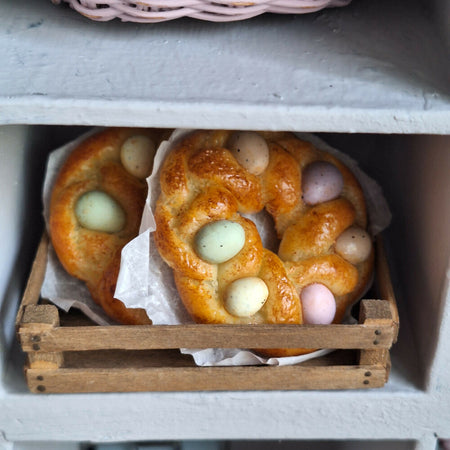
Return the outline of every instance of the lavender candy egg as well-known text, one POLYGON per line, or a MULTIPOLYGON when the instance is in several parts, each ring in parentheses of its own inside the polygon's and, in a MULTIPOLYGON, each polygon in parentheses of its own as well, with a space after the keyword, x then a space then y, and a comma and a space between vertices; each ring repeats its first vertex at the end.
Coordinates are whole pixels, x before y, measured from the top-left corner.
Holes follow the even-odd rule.
POLYGON ((335 299, 331 291, 325 286, 319 283, 312 283, 301 290, 301 297, 303 312, 303 319, 305 324, 322 324, 324 325, 332 323, 336 312, 336 304, 335 299))
POLYGON ((344 184, 342 174, 336 166, 326 161, 318 161, 310 163, 303 171, 302 178, 303 199, 307 205, 314 205, 337 198, 341 194, 344 184))

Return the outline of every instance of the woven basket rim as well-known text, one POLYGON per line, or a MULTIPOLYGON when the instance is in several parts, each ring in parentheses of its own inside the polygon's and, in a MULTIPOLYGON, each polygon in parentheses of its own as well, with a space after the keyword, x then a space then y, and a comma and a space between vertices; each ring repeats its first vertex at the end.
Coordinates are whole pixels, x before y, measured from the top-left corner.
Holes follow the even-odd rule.
POLYGON ((119 19, 124 22, 148 23, 166 21, 184 17, 188 17, 201 20, 214 22, 235 21, 248 19, 264 13, 295 14, 302 14, 315 12, 325 8, 347 6, 352 0, 225 0, 221 1, 199 0, 140 0, 136 1, 122 0, 50 0, 55 4, 65 3, 82 15, 94 21, 109 21, 115 19, 119 19))

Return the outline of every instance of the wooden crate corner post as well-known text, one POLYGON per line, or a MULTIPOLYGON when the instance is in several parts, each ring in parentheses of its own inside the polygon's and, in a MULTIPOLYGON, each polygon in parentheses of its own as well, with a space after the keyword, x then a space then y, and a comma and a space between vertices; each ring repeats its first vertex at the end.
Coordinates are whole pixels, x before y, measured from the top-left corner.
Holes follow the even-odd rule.
POLYGON ((44 336, 49 334, 54 328, 59 326, 59 313, 57 307, 53 305, 27 305, 24 310, 18 333, 22 348, 27 354, 28 361, 25 370, 28 386, 32 392, 40 392, 42 393, 46 391, 45 382, 45 372, 60 368, 63 364, 63 352, 49 352, 41 349, 41 343, 44 336))
MULTIPOLYGON (((392 315, 391 307, 389 302, 384 300, 363 300, 361 304, 359 324, 375 326, 373 341, 374 346, 379 345, 383 333, 385 333, 386 327, 390 332, 391 337, 390 342, 392 343, 396 338, 395 324, 392 315)), ((379 348, 363 349, 359 350, 359 365, 379 367, 383 368, 385 372, 385 383, 388 379, 390 370, 390 361, 389 347, 384 346, 379 348)), ((371 373, 369 369, 365 374, 366 378, 363 383, 370 386, 371 373)))

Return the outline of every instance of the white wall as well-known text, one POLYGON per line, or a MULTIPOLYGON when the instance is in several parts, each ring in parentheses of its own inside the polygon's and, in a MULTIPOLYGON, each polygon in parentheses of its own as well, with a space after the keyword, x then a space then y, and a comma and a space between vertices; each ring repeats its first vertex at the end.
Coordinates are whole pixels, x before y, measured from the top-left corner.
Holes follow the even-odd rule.
POLYGON ((6 126, 0 128, 0 181, 1 185, 0 196, 0 331, 0 368, 3 373, 4 359, 13 337, 12 329, 16 307, 20 293, 20 277, 18 272, 20 265, 18 259, 25 222, 24 218, 25 214, 24 207, 25 185, 23 178, 23 170, 29 133, 29 128, 25 126, 6 126))

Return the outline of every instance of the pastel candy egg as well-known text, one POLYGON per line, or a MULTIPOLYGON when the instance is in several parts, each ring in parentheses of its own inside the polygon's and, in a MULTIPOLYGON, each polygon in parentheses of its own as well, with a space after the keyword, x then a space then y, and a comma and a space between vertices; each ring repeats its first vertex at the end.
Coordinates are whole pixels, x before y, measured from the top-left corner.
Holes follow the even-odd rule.
POLYGON ((343 187, 343 178, 341 173, 337 167, 329 162, 321 161, 317 161, 307 165, 302 174, 302 184, 303 198, 306 204, 313 205, 331 200, 338 197, 342 191, 343 187))
POLYGON ((261 309, 268 297, 269 293, 267 286, 263 280, 257 277, 245 277, 230 283, 226 292, 224 301, 226 310, 234 316, 241 317, 247 317, 251 316, 261 309))
POLYGON ((81 226, 91 230, 112 233, 120 231, 125 226, 126 218, 125 213, 119 204, 109 195, 102 191, 94 190, 83 194, 77 201, 75 207, 75 214, 78 221, 81 226))
POLYGON ((337 253, 352 264, 357 264, 366 260, 370 255, 372 248, 372 242, 369 234, 363 229, 359 227, 353 226, 344 231, 337 239, 335 247, 337 253))
POLYGON ((245 131, 236 132, 229 138, 228 146, 231 152, 240 165, 254 175, 259 175, 267 168, 269 161, 269 151, 268 146, 264 138, 255 132, 245 131))
POLYGON ((194 246, 195 250, 199 257, 208 262, 214 264, 219 264, 228 260, 240 252, 245 243, 245 232, 242 226, 238 223, 227 220, 223 220, 210 223, 204 226, 196 233, 194 246))
POLYGON ((303 309, 303 318, 305 324, 331 324, 334 318, 336 311, 336 304, 335 299, 331 291, 325 286, 319 283, 313 283, 303 288, 300 295, 303 309))
POLYGON ((122 164, 127 171, 132 175, 140 179, 144 179, 150 175, 153 164, 153 160, 156 150, 154 142, 146 136, 142 135, 135 135, 128 138, 121 147, 120 156, 122 164))

